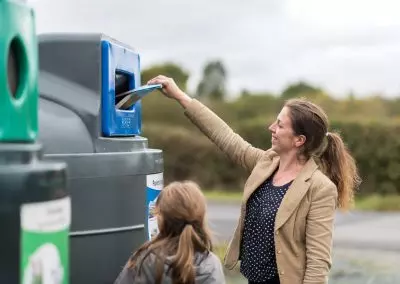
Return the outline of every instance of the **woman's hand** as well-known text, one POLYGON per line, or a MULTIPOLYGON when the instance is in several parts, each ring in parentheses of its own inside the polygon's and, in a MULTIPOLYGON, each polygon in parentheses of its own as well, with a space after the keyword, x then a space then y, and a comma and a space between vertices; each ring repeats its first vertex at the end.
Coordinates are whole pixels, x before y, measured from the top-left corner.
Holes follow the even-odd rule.
POLYGON ((148 85, 157 84, 161 84, 162 86, 161 92, 167 97, 170 98, 177 100, 182 106, 186 107, 186 106, 189 102, 190 104, 191 98, 179 88, 173 79, 162 75, 160 75, 152 79, 147 82, 148 85))

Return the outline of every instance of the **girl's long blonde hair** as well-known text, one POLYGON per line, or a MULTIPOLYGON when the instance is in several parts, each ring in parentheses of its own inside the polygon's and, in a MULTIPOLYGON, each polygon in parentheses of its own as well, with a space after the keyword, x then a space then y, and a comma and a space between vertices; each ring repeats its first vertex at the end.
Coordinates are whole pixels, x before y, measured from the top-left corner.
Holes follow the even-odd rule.
POLYGON ((193 264, 194 257, 196 252, 207 253, 212 250, 212 244, 210 234, 205 220, 206 210, 206 200, 198 185, 190 181, 174 182, 165 187, 160 194, 156 202, 156 214, 158 218, 159 234, 153 239, 141 246, 130 259, 128 267, 136 270, 139 275, 142 264, 147 260, 150 253, 155 255, 156 284, 161 284, 164 273, 164 267, 167 256, 170 259, 169 266, 170 275, 174 283, 191 284, 195 284, 195 272, 193 264))

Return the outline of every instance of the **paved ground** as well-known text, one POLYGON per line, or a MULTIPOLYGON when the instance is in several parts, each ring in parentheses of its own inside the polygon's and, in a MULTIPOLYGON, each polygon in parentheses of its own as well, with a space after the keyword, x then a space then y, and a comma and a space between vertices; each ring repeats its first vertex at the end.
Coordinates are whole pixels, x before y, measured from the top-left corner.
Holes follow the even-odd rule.
MULTIPOLYGON (((333 265, 329 284, 400 284, 400 213, 356 212, 347 213, 345 214, 338 212, 336 219, 334 237, 334 246, 333 265)), ((208 215, 210 226, 215 235, 215 241, 220 242, 227 242, 233 232, 239 213, 239 205, 234 203, 216 203, 210 202, 208 206, 208 215)), ((228 283, 247 283, 244 279, 237 275, 231 277, 228 283)))
MULTIPOLYGON (((398 251, 400 254, 400 213, 359 212, 342 213, 337 212, 334 235, 334 244, 343 248, 347 247, 351 248, 383 250, 398 251)), ((228 241, 234 229, 240 210, 239 205, 234 203, 229 203, 225 204, 210 202, 208 205, 208 217, 211 229, 213 230, 217 241, 228 241)))

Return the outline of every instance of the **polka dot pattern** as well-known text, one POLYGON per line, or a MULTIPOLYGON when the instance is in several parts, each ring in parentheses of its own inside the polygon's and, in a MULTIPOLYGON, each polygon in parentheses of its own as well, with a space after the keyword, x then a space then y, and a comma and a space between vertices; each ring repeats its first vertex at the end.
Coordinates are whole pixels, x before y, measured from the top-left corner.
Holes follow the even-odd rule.
POLYGON ((291 183, 291 182, 281 186, 273 186, 271 178, 265 181, 250 197, 246 206, 246 213, 240 253, 241 266, 240 268, 241 272, 248 280, 253 281, 260 282, 272 279, 277 276, 277 269, 275 253, 274 236, 274 226, 276 214, 284 196, 291 183))

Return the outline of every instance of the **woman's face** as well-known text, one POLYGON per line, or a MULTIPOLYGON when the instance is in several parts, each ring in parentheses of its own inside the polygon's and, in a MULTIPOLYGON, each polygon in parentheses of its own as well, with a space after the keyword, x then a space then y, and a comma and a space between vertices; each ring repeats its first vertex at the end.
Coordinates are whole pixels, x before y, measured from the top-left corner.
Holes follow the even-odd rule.
POLYGON ((288 107, 284 107, 278 115, 276 120, 269 126, 269 130, 271 131, 272 135, 271 141, 272 145, 272 149, 279 154, 289 152, 295 150, 303 144, 305 140, 303 141, 301 140, 305 139, 303 135, 299 136, 295 136, 292 126, 291 120, 289 114, 290 109, 288 107))

